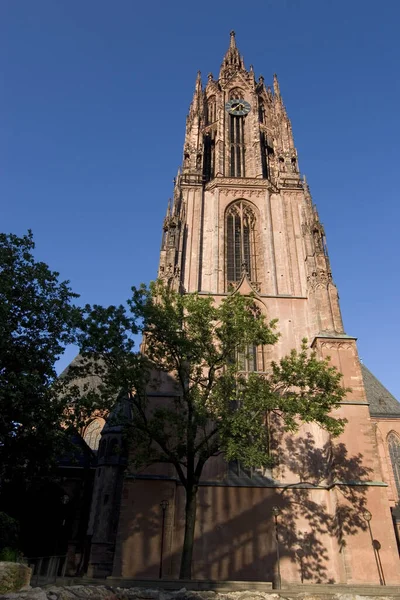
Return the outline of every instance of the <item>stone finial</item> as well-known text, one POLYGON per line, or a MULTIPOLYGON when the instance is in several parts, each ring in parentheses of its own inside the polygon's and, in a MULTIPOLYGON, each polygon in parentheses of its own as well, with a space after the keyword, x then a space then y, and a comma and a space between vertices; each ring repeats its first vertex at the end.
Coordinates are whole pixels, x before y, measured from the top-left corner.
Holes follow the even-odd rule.
POLYGON ((281 98, 279 82, 276 74, 275 72, 273 79, 273 83, 274 95, 278 98, 280 99, 281 98))
POLYGON ((196 78, 196 85, 195 87, 197 92, 200 88, 201 91, 202 85, 201 72, 202 71, 198 70, 196 78))
POLYGON ((230 48, 236 48, 235 33, 234 29, 233 31, 232 29, 230 32, 230 48))

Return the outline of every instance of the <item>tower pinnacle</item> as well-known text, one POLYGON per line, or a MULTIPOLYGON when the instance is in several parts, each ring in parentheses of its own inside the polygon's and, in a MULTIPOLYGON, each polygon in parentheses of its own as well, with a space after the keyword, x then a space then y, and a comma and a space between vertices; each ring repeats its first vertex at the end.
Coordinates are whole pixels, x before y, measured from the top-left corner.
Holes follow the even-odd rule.
POLYGON ((220 75, 220 79, 228 79, 236 72, 244 69, 243 59, 240 54, 236 45, 235 32, 232 30, 230 33, 230 44, 228 49, 225 55, 221 66, 220 75))
POLYGON ((281 99, 280 88, 278 80, 276 73, 275 72, 273 79, 273 83, 274 93, 276 97, 277 98, 281 99))

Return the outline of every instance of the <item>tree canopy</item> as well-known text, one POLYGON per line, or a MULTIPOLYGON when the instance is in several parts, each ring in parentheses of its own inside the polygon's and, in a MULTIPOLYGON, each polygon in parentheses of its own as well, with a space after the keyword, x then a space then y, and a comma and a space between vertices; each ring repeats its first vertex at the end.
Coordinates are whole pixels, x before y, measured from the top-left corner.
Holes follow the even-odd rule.
POLYGON ((80 340, 82 360, 79 371, 97 375, 102 381, 96 392, 101 407, 118 395, 130 404, 132 418, 125 424, 128 437, 134 440, 133 464, 137 467, 154 463, 171 463, 186 492, 186 522, 180 574, 182 578, 190 577, 196 514, 196 500, 198 487, 204 466, 210 458, 223 454, 227 461, 237 459, 246 467, 261 467, 273 464, 274 457, 269 438, 268 416, 272 416, 282 429, 295 431, 301 422, 314 422, 337 436, 343 429, 345 421, 332 417, 331 412, 341 401, 348 391, 341 386, 341 374, 325 360, 319 360, 314 352, 309 351, 307 341, 278 362, 272 362, 264 372, 248 372, 243 369, 243 357, 254 349, 276 344, 279 338, 276 321, 268 322, 254 299, 237 294, 231 294, 218 303, 210 296, 199 294, 180 294, 157 282, 148 287, 132 288, 133 294, 126 307, 86 307, 86 317, 80 340), (162 373, 171 381, 174 392, 163 402, 151 401, 152 391, 161 389, 162 373), (134 349, 135 335, 140 332, 144 335, 141 353, 134 349))
POLYGON ((57 378, 55 364, 67 345, 75 340, 75 331, 80 312, 73 303, 77 295, 72 292, 68 281, 59 282, 59 273, 50 270, 46 264, 35 259, 33 235, 30 231, 22 237, 11 234, 0 234, 0 480, 3 485, 12 479, 21 476, 24 480, 39 473, 56 458, 63 436, 61 425, 65 411, 64 401, 59 393, 61 383, 57 378))

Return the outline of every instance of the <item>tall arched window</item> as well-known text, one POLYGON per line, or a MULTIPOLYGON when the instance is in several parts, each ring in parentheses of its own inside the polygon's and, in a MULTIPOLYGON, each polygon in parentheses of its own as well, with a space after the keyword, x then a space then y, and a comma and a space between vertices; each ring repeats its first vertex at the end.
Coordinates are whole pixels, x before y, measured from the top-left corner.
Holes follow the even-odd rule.
MULTIPOLYGON (((230 177, 245 177, 245 117, 243 116, 230 115, 229 120, 230 159, 230 177)), ((244 92, 239 88, 233 88, 229 94, 229 99, 244 99, 244 92)))
POLYGON ((210 129, 204 137, 204 153, 203 170, 204 180, 209 181, 214 178, 215 174, 215 149, 216 129, 210 129))
POLYGON ((84 439, 87 444, 92 450, 97 451, 100 441, 101 432, 104 426, 104 419, 95 419, 89 423, 85 430, 84 435, 84 439))
POLYGON ((400 500, 400 440, 397 434, 393 432, 388 435, 387 441, 388 445, 390 458, 393 471, 396 488, 399 500, 400 500))
POLYGON ((240 201, 229 206, 226 216, 226 252, 227 278, 228 284, 239 282, 244 272, 248 274, 249 278, 254 281, 257 281, 256 268, 256 245, 255 234, 256 220, 252 208, 244 201, 240 201))
POLYGON ((263 101, 260 97, 258 106, 259 112, 259 120, 261 123, 265 123, 265 106, 263 101))
POLYGON ((216 120, 216 96, 212 96, 208 98, 207 103, 207 124, 211 124, 215 122, 216 120))

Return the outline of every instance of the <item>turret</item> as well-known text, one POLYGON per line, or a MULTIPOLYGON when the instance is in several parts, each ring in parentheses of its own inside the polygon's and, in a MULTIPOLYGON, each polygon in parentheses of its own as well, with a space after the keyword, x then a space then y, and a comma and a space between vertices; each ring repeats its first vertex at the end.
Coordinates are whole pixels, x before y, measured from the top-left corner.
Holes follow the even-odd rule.
POLYGON ((228 49, 224 57, 220 70, 219 78, 223 83, 232 76, 236 72, 242 70, 244 71, 244 62, 236 46, 235 33, 234 31, 230 31, 230 44, 228 49))
POLYGON ((186 131, 184 147, 183 164, 183 173, 196 173, 200 174, 202 169, 202 160, 203 150, 200 135, 200 129, 204 122, 204 109, 203 92, 201 76, 201 72, 198 70, 196 80, 194 93, 186 123, 186 131))

